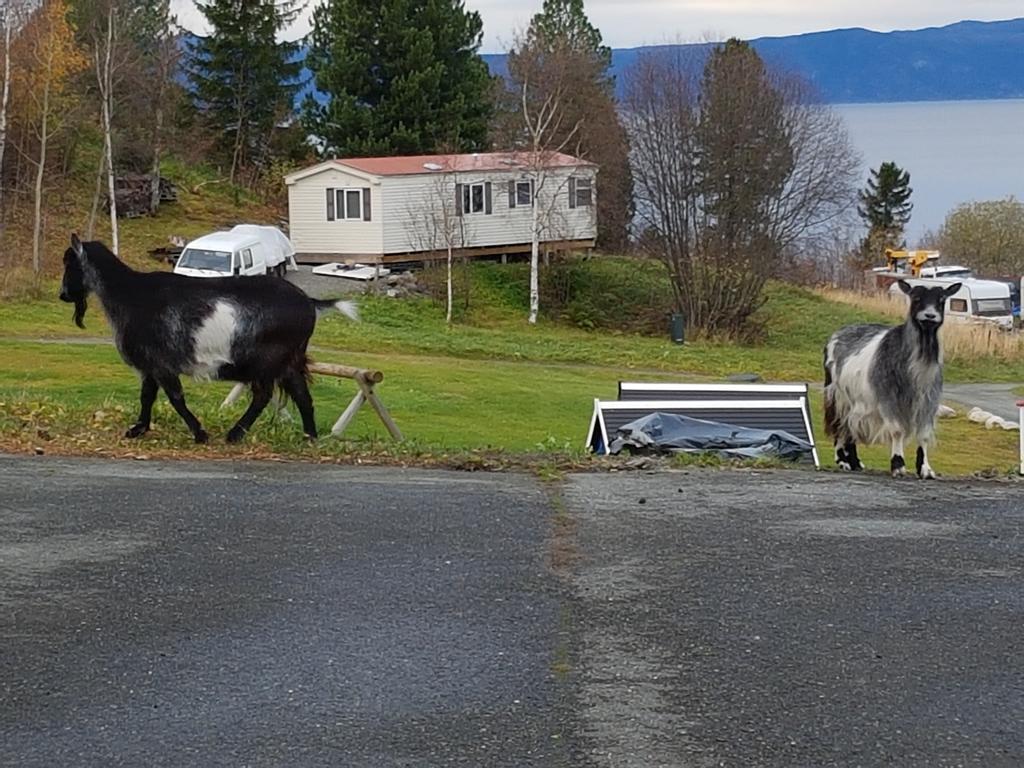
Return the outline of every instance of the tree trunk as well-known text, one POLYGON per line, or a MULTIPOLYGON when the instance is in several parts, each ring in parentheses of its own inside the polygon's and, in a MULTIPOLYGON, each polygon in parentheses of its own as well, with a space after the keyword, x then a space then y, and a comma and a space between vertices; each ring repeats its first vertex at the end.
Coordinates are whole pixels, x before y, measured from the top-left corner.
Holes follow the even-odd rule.
POLYGON ((91 240, 95 238, 95 228, 102 191, 103 180, 106 163, 106 146, 104 144, 98 166, 94 188, 94 194, 93 198, 86 230, 86 239, 91 240))
POLYGON ((103 106, 104 120, 105 146, 108 185, 109 205, 111 225, 111 249, 114 254, 119 254, 119 238, 117 216, 117 206, 115 192, 115 176, 112 149, 110 104, 105 101, 103 106))
POLYGON ((452 279, 453 265, 453 249, 450 237, 447 246, 447 301, 446 324, 451 326, 453 311, 453 283, 452 279))
POLYGON ((33 270, 36 275, 40 274, 42 266, 41 262, 42 218, 42 195, 48 137, 48 121, 50 86, 50 82, 52 78, 52 64, 45 82, 42 106, 39 157, 35 182, 35 187, 33 241, 33 270))
POLYGON ((3 213, 4 209, 3 190, 3 163, 7 138, 7 110, 8 106, 11 76, 11 58, 10 51, 12 28, 11 14, 12 10, 9 5, 4 12, 4 68, 2 97, 0 97, 0 235, 3 231, 3 213))
MULTIPOLYGON (((529 323, 536 325, 539 309, 539 213, 535 196, 531 196, 531 250, 529 323)), ((535 188, 541 187, 538 183, 535 188)))
POLYGON ((117 217, 117 208, 115 190, 115 166, 112 148, 112 120, 113 98, 112 57, 114 41, 114 28, 115 24, 114 7, 112 3, 108 11, 107 28, 107 35, 102 76, 101 80, 102 112, 105 151, 107 159, 107 169, 109 204, 111 227, 111 249, 116 255, 119 251, 119 243, 117 217))
POLYGON ((155 125, 153 144, 153 161, 151 173, 150 202, 150 214, 155 216, 160 204, 160 177, 161 141, 163 117, 162 98, 163 89, 161 85, 161 95, 156 106, 155 125))

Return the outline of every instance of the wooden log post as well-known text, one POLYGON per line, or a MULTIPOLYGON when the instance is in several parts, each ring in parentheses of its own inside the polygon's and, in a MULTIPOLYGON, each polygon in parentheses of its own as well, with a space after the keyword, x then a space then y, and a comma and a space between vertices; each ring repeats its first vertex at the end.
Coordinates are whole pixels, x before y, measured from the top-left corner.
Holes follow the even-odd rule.
MULTIPOLYGON (((359 388, 352 400, 330 430, 333 436, 340 436, 351 422, 362 406, 368 402, 392 437, 399 442, 405 438, 375 391, 375 386, 383 381, 384 376, 381 371, 328 363, 312 363, 309 367, 309 372, 317 374, 355 380, 359 388)), ((220 407, 225 408, 237 401, 245 388, 246 384, 238 383, 232 388, 220 407)), ((283 396, 277 403, 278 411, 285 411, 285 400, 283 396)))

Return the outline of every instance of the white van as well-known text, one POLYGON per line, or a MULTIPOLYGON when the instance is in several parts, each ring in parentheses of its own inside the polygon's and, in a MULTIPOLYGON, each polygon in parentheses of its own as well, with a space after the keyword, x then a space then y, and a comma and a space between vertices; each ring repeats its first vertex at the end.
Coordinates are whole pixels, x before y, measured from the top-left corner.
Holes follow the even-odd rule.
POLYGON ((283 277, 289 267, 296 268, 294 257, 295 250, 289 239, 275 227, 255 225, 238 225, 227 231, 217 232, 197 238, 186 245, 179 257, 173 271, 180 274, 198 277, 218 277, 274 274, 283 277))
MULTIPOLYGON (((954 279, 944 278, 905 278, 909 285, 948 286, 958 282, 962 285, 957 293, 948 298, 945 313, 946 319, 963 322, 984 322, 993 323, 1010 330, 1014 325, 1010 289, 1005 282, 972 278, 954 279)), ((895 282, 889 289, 891 293, 902 295, 899 287, 895 282)))

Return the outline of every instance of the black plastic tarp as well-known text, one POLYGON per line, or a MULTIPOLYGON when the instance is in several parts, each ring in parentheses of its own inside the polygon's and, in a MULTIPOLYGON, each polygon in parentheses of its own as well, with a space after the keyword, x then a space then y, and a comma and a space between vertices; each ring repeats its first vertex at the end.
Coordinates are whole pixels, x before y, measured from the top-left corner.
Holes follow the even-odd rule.
POLYGON ((611 441, 608 452, 615 454, 626 448, 648 452, 713 453, 725 458, 770 458, 796 461, 812 454, 813 445, 782 430, 752 429, 725 423, 703 420, 661 412, 655 412, 622 426, 611 441))

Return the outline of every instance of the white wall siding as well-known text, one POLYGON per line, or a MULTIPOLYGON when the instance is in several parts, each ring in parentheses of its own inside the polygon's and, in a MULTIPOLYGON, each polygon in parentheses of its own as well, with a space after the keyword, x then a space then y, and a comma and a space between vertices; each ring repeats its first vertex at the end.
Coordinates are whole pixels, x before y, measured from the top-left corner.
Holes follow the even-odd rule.
POLYGON ((298 180, 288 186, 290 237, 298 253, 330 253, 360 255, 378 255, 383 253, 385 214, 380 184, 335 168, 328 168, 319 173, 298 180), (327 221, 326 194, 327 188, 367 188, 371 189, 371 222, 355 219, 327 221))
MULTIPOLYGON (((521 170, 512 169, 508 171, 383 177, 382 189, 384 220, 384 252, 390 254, 430 249, 432 241, 437 249, 445 248, 445 238, 435 222, 443 221, 443 206, 447 207, 449 217, 455 213, 455 183, 470 184, 490 181, 492 186, 492 213, 463 213, 460 221, 464 239, 464 247, 486 247, 527 243, 531 241, 531 211, 529 206, 509 207, 508 184, 510 180, 529 180, 521 170)), ((596 185, 592 187, 592 206, 569 208, 569 176, 594 179, 596 170, 589 167, 579 168, 561 168, 547 173, 538 197, 543 222, 542 241, 593 239, 596 235, 596 185)))

